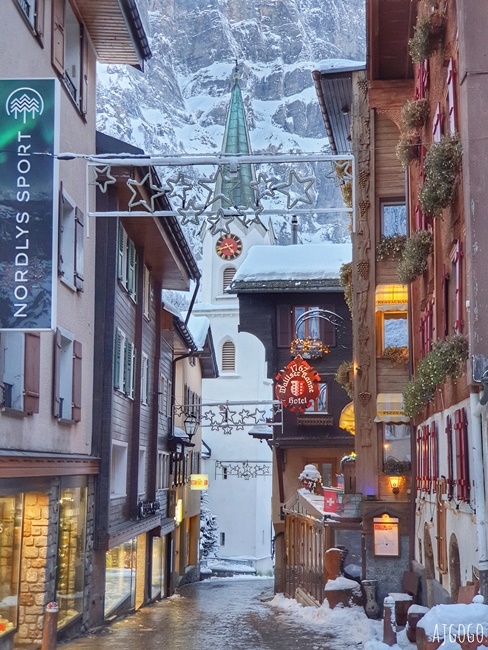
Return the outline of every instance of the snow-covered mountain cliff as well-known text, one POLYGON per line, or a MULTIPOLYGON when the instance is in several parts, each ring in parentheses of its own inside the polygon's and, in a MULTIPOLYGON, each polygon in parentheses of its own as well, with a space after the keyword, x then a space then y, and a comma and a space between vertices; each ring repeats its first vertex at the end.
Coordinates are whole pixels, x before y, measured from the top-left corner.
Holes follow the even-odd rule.
MULTIPOLYGON (((212 153, 220 150, 233 69, 237 61, 245 100, 253 152, 310 152, 327 151, 328 144, 311 74, 318 61, 328 58, 364 59, 364 0, 140 0, 140 8, 150 39, 153 55, 144 72, 116 66, 100 66, 98 92, 98 129, 140 147, 149 153, 212 153)), ((333 239, 341 242, 348 238, 347 220, 342 217, 326 215, 313 220, 301 219, 301 235, 304 241, 333 239)), ((276 220, 275 224, 284 237, 290 226, 276 220)))

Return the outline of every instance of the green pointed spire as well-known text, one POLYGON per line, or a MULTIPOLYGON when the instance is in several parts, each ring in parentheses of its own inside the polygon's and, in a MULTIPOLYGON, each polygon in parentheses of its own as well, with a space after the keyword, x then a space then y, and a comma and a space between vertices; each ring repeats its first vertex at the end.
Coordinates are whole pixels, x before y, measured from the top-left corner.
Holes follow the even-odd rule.
MULTIPOLYGON (((233 74, 233 82, 230 102, 227 114, 225 131, 221 151, 228 154, 238 154, 249 155, 251 151, 250 140, 243 99, 239 83, 239 76, 236 62, 236 67, 233 74)), ((253 166, 249 164, 241 164, 234 174, 228 165, 223 168, 225 177, 217 191, 231 198, 232 202, 223 201, 223 209, 232 205, 244 206, 251 205, 255 202, 255 195, 250 185, 255 176, 253 166)))

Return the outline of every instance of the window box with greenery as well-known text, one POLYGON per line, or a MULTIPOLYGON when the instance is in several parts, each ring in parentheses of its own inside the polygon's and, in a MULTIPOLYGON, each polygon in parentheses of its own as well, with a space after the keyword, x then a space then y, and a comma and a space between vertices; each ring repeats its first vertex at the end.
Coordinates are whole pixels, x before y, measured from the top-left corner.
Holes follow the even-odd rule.
POLYGON ((462 147, 457 135, 444 135, 439 142, 434 142, 426 155, 424 163, 425 181, 419 192, 419 203, 423 212, 430 215, 437 216, 452 202, 456 190, 458 175, 462 157, 462 147))
POLYGON ((443 340, 436 341, 431 350, 418 365, 415 377, 406 385, 403 393, 404 401, 404 414, 410 417, 417 415, 428 402, 432 401, 438 386, 445 383, 449 376, 453 381, 460 377, 463 371, 465 362, 468 357, 468 339, 462 335, 452 335, 443 340))
POLYGON ((397 275, 398 279, 403 285, 411 282, 418 276, 423 274, 427 268, 427 259, 433 248, 433 236, 429 231, 423 230, 417 230, 412 233, 411 237, 407 240, 402 254, 402 258, 397 267, 397 275))
POLYGON ((406 235, 394 235, 392 236, 382 236, 379 241, 376 250, 376 257, 377 261, 382 261, 392 259, 392 258, 397 259, 401 258, 407 239, 406 235))
POLYGON ((420 63, 429 58, 437 47, 439 41, 443 35, 445 27, 445 19, 443 14, 438 11, 434 11, 426 16, 419 16, 414 29, 414 35, 409 41, 409 50, 411 58, 415 62, 420 63))
POLYGON ((420 99, 409 99, 402 108, 401 113, 402 120, 405 131, 411 131, 411 130, 423 127, 426 123, 429 116, 429 105, 426 98, 422 98, 420 99))
POLYGON ((406 132, 401 134, 396 147, 396 155, 401 164, 403 169, 406 171, 411 162, 419 159, 420 147, 420 138, 417 132, 406 132))
POLYGON ((409 354, 408 347, 404 346, 388 346, 384 348, 382 354, 382 358, 391 361, 396 364, 401 365, 406 365, 409 358, 409 354))

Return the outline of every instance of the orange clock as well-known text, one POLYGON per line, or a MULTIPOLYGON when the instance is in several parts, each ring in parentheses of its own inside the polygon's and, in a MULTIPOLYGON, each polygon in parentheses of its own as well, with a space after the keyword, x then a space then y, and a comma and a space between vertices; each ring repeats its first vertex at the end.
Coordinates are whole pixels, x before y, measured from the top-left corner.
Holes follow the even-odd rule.
POLYGON ((215 246, 216 252, 223 260, 232 260, 237 258, 242 253, 242 240, 236 235, 230 233, 221 235, 217 241, 215 246))

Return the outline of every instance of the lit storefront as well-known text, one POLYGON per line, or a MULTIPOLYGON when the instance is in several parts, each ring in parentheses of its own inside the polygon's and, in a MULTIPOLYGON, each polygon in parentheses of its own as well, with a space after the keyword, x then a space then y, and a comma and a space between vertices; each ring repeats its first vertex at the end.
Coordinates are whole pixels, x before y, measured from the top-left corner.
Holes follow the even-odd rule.
POLYGON ((18 600, 19 594, 22 527, 23 495, 16 495, 0 497, 0 638, 16 629, 18 621, 18 600))
POLYGON ((104 614, 106 618, 125 604, 130 608, 135 603, 137 551, 137 539, 133 538, 109 550, 106 554, 106 580, 104 614))

